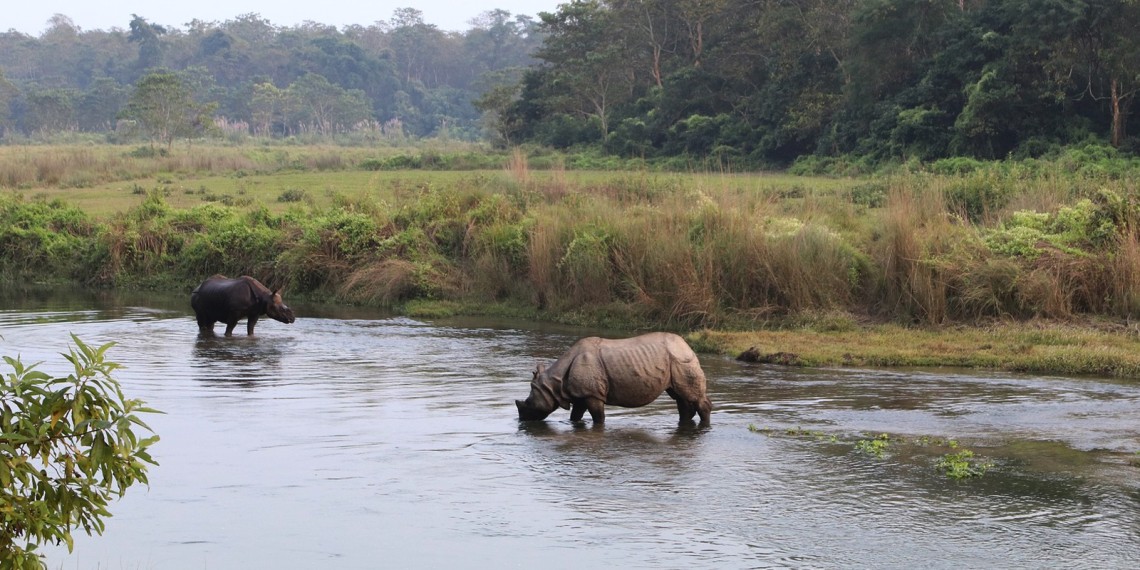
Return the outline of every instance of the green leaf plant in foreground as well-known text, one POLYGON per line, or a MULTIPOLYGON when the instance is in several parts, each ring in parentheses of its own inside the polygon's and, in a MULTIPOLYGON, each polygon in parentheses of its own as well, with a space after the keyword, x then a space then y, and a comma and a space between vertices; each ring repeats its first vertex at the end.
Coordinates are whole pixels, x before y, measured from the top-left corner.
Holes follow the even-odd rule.
POLYGON ((0 377, 0 570, 46 567, 36 548, 43 544, 66 544, 70 550, 73 546, 72 530, 79 529, 89 534, 102 533, 110 499, 121 497, 134 483, 147 484, 147 464, 156 465, 147 449, 159 439, 156 435, 141 437, 137 431, 154 432, 135 414, 159 412, 146 407, 142 401, 126 398, 110 373, 120 366, 104 359, 113 342, 94 349, 72 334, 75 347, 63 355, 74 367, 74 374, 55 378, 21 362, 19 358, 2 357, 11 371, 0 377))

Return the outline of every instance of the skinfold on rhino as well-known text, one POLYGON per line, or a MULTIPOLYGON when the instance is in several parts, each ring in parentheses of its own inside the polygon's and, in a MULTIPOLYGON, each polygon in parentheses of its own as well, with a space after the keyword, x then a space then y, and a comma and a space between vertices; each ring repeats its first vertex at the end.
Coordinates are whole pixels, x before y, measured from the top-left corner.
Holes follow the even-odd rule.
POLYGON ((580 421, 587 410, 596 425, 605 422, 605 404, 636 408, 651 403, 664 391, 676 401, 681 423, 690 421, 699 413, 701 426, 709 424, 712 405, 706 394, 706 379, 696 354, 682 338, 675 334, 657 332, 624 339, 583 338, 574 343, 568 351, 548 366, 539 364, 534 372, 529 396, 524 400, 516 400, 520 421, 543 420, 557 408, 571 409, 571 421, 580 421))

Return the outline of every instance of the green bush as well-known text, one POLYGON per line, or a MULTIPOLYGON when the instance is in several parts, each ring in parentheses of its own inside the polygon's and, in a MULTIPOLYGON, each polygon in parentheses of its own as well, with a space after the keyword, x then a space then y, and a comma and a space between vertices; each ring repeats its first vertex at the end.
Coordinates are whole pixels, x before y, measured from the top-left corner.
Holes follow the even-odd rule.
POLYGON ((278 202, 301 202, 307 197, 307 193, 304 189, 290 188, 282 192, 277 199, 278 202))
POLYGON ((111 374, 119 365, 104 358, 112 343, 94 348, 72 335, 75 346, 65 357, 74 368, 74 374, 55 378, 24 364, 17 358, 3 357, 12 371, 0 378, 0 513, 0 568, 38 569, 47 567, 35 548, 42 544, 66 544, 70 550, 73 545, 72 532, 78 528, 90 534, 102 534, 109 503, 137 483, 147 484, 147 464, 157 465, 148 452, 159 436, 140 437, 139 430, 151 431, 138 414, 157 412, 139 400, 127 398, 111 374))

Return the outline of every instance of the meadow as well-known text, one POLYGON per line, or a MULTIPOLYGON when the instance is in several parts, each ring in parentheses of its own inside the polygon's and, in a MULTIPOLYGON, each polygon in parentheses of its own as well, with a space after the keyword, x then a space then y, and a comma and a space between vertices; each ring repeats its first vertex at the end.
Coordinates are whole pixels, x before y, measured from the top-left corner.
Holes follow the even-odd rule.
POLYGON ((143 146, 0 146, 0 268, 9 283, 74 281, 90 286, 187 291, 211 273, 250 274, 296 298, 385 306, 413 315, 503 314, 630 330, 667 329, 685 332, 701 349, 735 354, 750 348, 762 359, 805 365, 918 366, 944 365, 1140 377, 1134 316, 1140 309, 1140 197, 1129 161, 1068 155, 1049 161, 982 163, 958 160, 903 166, 879 175, 833 176, 698 169, 666 172, 645 164, 536 150, 490 151, 455 144, 405 149, 304 146, 191 146, 166 154, 143 146))

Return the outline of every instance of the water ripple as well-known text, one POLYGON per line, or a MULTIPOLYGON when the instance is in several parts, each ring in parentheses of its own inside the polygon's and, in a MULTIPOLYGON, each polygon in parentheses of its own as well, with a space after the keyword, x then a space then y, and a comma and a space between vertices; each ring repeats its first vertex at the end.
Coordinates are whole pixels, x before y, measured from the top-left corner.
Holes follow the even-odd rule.
POLYGON ((0 350, 57 371, 71 331, 88 343, 117 342, 108 357, 125 365, 119 377, 126 392, 166 412, 147 421, 162 435, 149 490, 127 493, 101 538, 78 537, 75 555, 49 549, 51 566, 155 565, 165 568, 238 567, 374 567, 376 552, 385 552, 385 565, 482 567, 549 564, 551 560, 632 568, 992 567, 1135 567, 1140 501, 1130 457, 1140 446, 1140 387, 1102 380, 863 370, 801 370, 744 364, 702 355, 715 407, 712 429, 677 425, 675 406, 666 398, 639 410, 607 409, 607 426, 572 425, 563 409, 544 422, 520 424, 512 400, 525 397, 534 363, 555 357, 581 333, 532 329, 514 324, 446 326, 405 318, 301 318, 293 325, 259 322, 257 335, 199 339, 189 314, 131 306, 0 311, 0 350), (957 437, 999 460, 1000 466, 980 480, 958 483, 935 472, 930 457, 900 453, 879 459, 851 452, 850 438, 880 433, 957 437), (784 429, 818 430, 842 440, 781 435, 784 429), (749 425, 773 429, 770 438, 748 430, 749 425))

